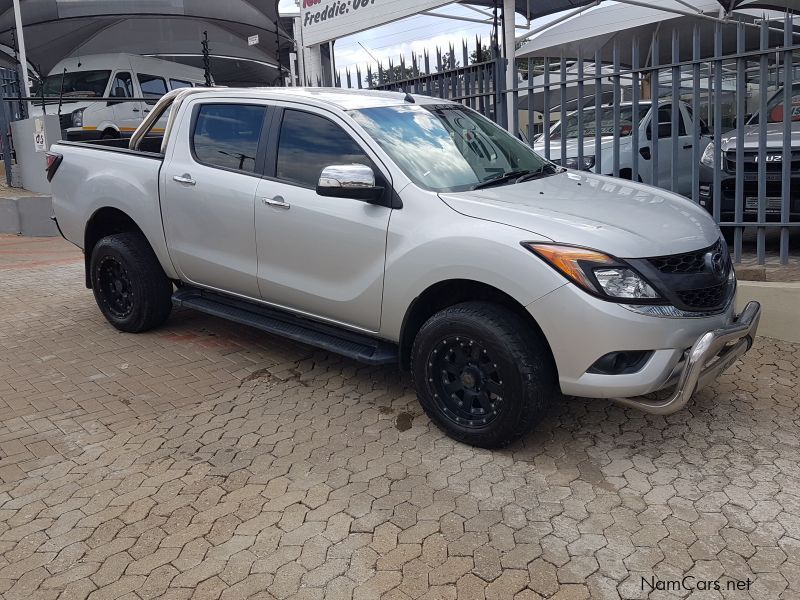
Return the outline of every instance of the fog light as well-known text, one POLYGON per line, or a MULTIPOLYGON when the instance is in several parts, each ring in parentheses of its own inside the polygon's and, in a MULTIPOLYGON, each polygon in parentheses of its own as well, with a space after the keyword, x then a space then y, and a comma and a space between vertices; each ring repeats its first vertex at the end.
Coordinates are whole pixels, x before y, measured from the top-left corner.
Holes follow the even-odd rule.
POLYGON ((588 373, 609 375, 630 374, 638 372, 642 368, 653 353, 653 351, 617 351, 606 354, 595 362, 588 370, 588 373))

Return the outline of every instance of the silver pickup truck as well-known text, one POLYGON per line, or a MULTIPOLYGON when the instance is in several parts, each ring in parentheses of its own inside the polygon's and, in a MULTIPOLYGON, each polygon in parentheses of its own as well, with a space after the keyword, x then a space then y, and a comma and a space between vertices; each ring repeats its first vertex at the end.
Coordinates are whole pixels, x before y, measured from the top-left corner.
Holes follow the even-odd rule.
POLYGON ((566 395, 609 399, 650 413, 667 414, 683 408, 697 389, 713 380, 751 346, 761 310, 756 302, 734 314, 736 280, 725 242, 708 213, 684 198, 637 183, 557 167, 474 111, 452 102, 400 93, 309 89, 194 89, 170 92, 156 106, 128 142, 56 143, 47 159, 55 215, 62 235, 85 251, 86 281, 107 321, 124 332, 140 332, 162 325, 174 305, 192 308, 373 364, 394 363, 411 370, 421 404, 432 420, 455 439, 486 447, 504 446, 530 429, 548 402, 566 395), (169 110, 164 136, 150 136, 152 126, 169 110))

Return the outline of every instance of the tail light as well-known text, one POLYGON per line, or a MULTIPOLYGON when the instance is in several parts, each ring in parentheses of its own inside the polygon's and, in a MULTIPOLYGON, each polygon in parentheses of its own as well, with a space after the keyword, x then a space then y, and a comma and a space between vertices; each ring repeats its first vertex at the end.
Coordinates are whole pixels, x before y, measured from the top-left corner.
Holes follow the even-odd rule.
POLYGON ((56 171, 61 163, 63 159, 63 155, 53 152, 46 152, 46 173, 48 182, 51 181, 56 171))

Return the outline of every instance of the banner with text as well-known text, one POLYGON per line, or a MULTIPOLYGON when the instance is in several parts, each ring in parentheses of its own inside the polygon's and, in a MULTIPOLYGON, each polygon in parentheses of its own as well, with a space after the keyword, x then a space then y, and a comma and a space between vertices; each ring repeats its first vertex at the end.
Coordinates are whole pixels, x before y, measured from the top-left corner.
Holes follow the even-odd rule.
POLYGON ((403 1, 393 0, 301 0, 301 17, 303 45, 307 47, 343 37, 451 3, 454 0, 407 0, 403 1))

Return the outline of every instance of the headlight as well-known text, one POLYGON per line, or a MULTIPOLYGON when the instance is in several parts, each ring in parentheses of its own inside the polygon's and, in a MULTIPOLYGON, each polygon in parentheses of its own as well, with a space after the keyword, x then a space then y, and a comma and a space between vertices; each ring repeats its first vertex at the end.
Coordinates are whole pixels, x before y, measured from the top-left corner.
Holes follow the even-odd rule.
POLYGON ((710 168, 715 168, 715 159, 719 162, 721 168, 722 166, 722 162, 721 153, 718 158, 716 150, 716 146, 714 142, 711 142, 705 149, 701 157, 700 162, 704 165, 710 168))
POLYGON ((661 298, 649 282, 623 261, 598 251, 578 247, 554 244, 522 243, 525 247, 541 258, 551 266, 585 291, 608 300, 655 302, 661 298))
POLYGON ((595 163, 595 155, 583 156, 580 163, 578 157, 573 157, 567 158, 563 166, 571 169, 580 170, 589 170, 594 167, 595 163))
POLYGON ((83 127, 83 116, 85 108, 75 109, 77 110, 72 111, 71 115, 72 121, 72 127, 83 127))
POLYGON ((628 268, 616 268, 612 269, 594 269, 594 275, 603 290, 607 295, 617 298, 654 299, 659 297, 653 288, 645 280, 632 270, 628 268))
POLYGON ((582 162, 579 162, 578 157, 569 157, 562 163, 561 158, 552 159, 551 162, 570 169, 579 170, 589 170, 595 166, 595 156, 590 155, 582 157, 582 162))

